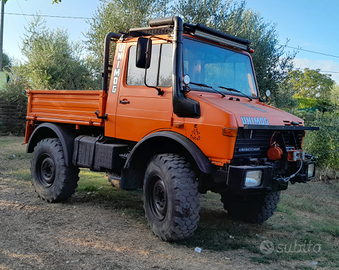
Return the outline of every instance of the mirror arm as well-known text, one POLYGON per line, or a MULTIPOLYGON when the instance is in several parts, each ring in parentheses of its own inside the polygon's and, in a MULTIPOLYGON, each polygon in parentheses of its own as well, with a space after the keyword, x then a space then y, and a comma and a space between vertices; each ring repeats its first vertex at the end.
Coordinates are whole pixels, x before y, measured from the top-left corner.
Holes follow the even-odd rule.
POLYGON ((160 95, 160 96, 164 94, 164 91, 160 88, 156 86, 149 86, 147 83, 147 79, 146 81, 147 77, 147 69, 145 69, 144 79, 144 83, 146 87, 153 88, 154 88, 158 91, 158 95, 160 95))
POLYGON ((158 91, 158 95, 163 95, 164 93, 164 92, 161 88, 157 87, 153 87, 158 91))

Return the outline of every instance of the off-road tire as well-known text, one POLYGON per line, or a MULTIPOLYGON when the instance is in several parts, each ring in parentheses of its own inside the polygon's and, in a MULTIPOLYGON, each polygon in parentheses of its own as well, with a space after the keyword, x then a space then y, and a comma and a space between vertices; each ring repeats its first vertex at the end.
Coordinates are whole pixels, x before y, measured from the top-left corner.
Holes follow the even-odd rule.
POLYGON ((64 152, 59 139, 49 138, 40 141, 34 149, 34 150, 31 162, 31 172, 33 187, 34 185, 36 191, 41 198, 51 203, 63 201, 69 198, 74 192, 77 187, 79 169, 75 167, 69 167, 65 165, 64 152))
POLYGON ((198 183, 195 178, 195 173, 185 158, 174 154, 161 154, 153 157, 149 163, 145 173, 143 191, 143 196, 145 215, 148 221, 148 224, 153 232, 164 241, 175 241, 191 237, 196 229, 199 218, 200 205, 199 203, 200 195, 198 191, 198 183))
POLYGON ((232 218, 236 219, 250 223, 261 223, 269 219, 273 214, 277 208, 277 205, 280 199, 280 191, 273 192, 260 194, 244 195, 233 194, 230 190, 221 194, 221 200, 224 204, 224 208, 232 218))

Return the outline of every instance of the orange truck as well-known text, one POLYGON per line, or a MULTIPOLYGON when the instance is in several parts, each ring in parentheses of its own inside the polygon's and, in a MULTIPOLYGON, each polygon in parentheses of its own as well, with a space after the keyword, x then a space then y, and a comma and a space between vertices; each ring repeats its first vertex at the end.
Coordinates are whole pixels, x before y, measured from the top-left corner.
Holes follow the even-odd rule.
POLYGON ((287 189, 289 182, 307 182, 315 176, 315 163, 310 155, 306 155, 302 148, 305 131, 317 128, 304 126, 303 120, 266 104, 264 99, 260 97, 251 56, 250 41, 217 31, 201 24, 192 25, 183 22, 180 17, 174 17, 151 20, 149 27, 131 29, 128 33, 110 33, 106 36, 103 79, 103 89, 94 91, 62 90, 29 90, 28 96, 26 139, 28 153, 32 153, 31 170, 33 184, 40 197, 49 202, 58 202, 69 198, 77 187, 79 168, 88 168, 93 171, 106 172, 112 184, 123 189, 142 189, 145 213, 151 230, 164 241, 173 241, 187 238, 193 235, 199 220, 200 194, 209 191, 220 193, 222 202, 229 215, 237 219, 253 223, 265 222, 277 208, 281 190, 287 189), (115 48, 114 57, 111 52, 115 48))

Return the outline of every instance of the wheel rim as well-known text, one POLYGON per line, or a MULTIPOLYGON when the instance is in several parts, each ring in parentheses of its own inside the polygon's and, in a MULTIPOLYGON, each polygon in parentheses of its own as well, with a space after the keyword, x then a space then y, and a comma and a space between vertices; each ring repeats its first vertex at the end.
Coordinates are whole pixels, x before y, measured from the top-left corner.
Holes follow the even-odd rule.
POLYGON ((157 176, 152 179, 153 186, 152 184, 150 188, 151 193, 150 200, 150 205, 152 213, 155 217, 156 219, 160 221, 164 219, 166 215, 167 211, 167 193, 166 188, 164 183, 160 177, 157 176))
POLYGON ((41 184, 46 187, 51 187, 49 186, 53 185, 55 177, 55 167, 53 159, 47 154, 42 154, 44 155, 41 155, 37 164, 38 179, 41 184))

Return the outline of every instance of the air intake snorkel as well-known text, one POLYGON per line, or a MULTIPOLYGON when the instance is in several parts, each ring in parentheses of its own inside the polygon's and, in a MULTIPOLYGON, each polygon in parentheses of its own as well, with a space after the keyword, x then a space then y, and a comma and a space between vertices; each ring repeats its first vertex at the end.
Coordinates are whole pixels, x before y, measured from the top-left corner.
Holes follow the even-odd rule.
POLYGON ((186 97, 184 93, 182 80, 183 74, 182 65, 183 67, 183 35, 184 27, 183 22, 181 18, 177 16, 172 17, 151 20, 149 24, 152 27, 170 25, 174 27, 173 31, 174 35, 173 42, 173 58, 172 67, 173 71, 172 74, 173 96, 173 110, 176 115, 180 117, 187 117, 200 118, 200 103, 192 99, 186 97))

